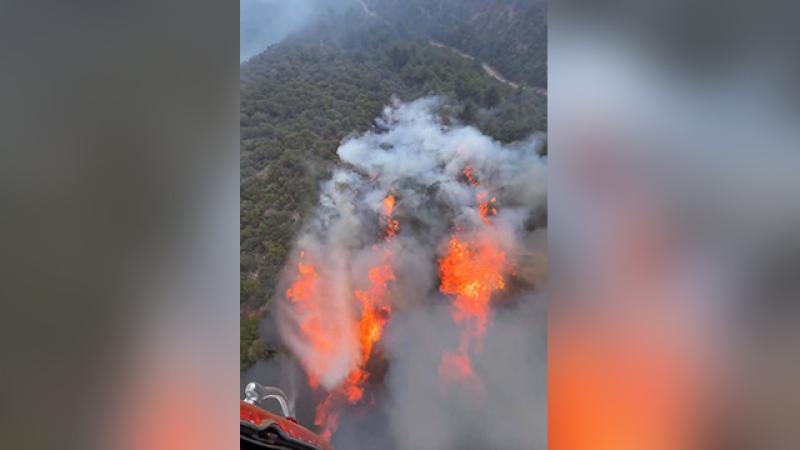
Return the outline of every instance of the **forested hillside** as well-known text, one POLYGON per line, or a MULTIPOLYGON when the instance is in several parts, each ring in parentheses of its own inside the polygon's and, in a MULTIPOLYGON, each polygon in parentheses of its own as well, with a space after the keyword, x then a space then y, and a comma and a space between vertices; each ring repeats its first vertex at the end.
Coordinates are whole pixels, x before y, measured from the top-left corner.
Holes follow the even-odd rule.
POLYGON ((449 45, 489 63, 510 80, 532 86, 547 87, 547 2, 543 0, 365 0, 366 4, 380 17, 406 30, 413 30, 449 45))
MULTIPOLYGON (((441 95, 450 99, 446 116, 478 127, 485 133, 499 140, 508 142, 526 138, 536 131, 546 132, 546 97, 531 87, 513 88, 487 75, 479 61, 465 58, 450 50, 429 45, 430 35, 420 27, 403 27, 404 17, 397 16, 397 26, 388 24, 380 15, 374 17, 357 3, 343 15, 329 14, 326 18, 277 44, 241 66, 241 303, 243 318, 241 349, 243 370, 256 359, 268 356, 270 350, 258 341, 252 318, 267 313, 277 279, 290 251, 293 239, 317 199, 318 187, 337 159, 336 150, 343 139, 351 133, 367 131, 393 95, 405 101, 428 95, 441 95)), ((476 22, 490 28, 494 18, 485 16, 476 22)), ((455 37, 460 29, 458 23, 449 21, 455 37)), ((467 36, 463 35, 463 48, 483 50, 466 45, 467 36)), ((519 60, 520 72, 531 63, 519 60)), ((527 45, 533 47, 541 43, 531 41, 527 45)))

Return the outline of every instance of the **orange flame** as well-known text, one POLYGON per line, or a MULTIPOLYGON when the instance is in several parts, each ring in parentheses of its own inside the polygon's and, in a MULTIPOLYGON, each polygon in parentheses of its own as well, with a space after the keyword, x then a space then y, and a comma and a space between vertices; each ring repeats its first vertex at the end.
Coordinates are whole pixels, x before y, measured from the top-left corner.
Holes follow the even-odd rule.
MULTIPOLYGON (((482 201, 479 205, 479 215, 483 223, 487 226, 491 224, 489 218, 497 215, 497 210, 495 206, 496 200, 495 196, 487 201, 482 201)), ((484 195, 478 194, 478 200, 480 201, 484 198, 488 196, 488 193, 484 195)))
POLYGON ((453 297, 453 301, 451 315, 455 323, 461 327, 458 352, 447 352, 443 355, 439 371, 440 377, 446 381, 458 381, 473 385, 480 385, 480 379, 474 370, 470 357, 470 347, 474 341, 477 351, 482 351, 482 339, 485 334, 489 317, 491 296, 496 292, 505 289, 505 274, 510 271, 511 266, 504 252, 498 248, 497 242, 488 235, 479 235, 469 241, 462 240, 455 236, 451 237, 446 254, 439 263, 441 280, 440 291, 453 297))
POLYGON ((392 219, 392 214, 396 205, 396 201, 395 197, 391 193, 383 201, 385 216, 387 223, 385 230, 386 238, 387 240, 392 238, 399 232, 400 228, 399 221, 392 219))
POLYGON ((487 235, 483 235, 470 242, 461 240, 455 236, 451 237, 446 255, 440 262, 441 292, 454 297, 452 320, 458 323, 472 323, 470 330, 474 336, 480 337, 484 334, 488 317, 489 301, 493 292, 505 289, 504 275, 511 268, 504 252, 498 249, 497 243, 487 235))
POLYGON ((386 217, 390 217, 392 214, 393 210, 396 203, 396 201, 393 195, 389 194, 384 200, 383 203, 386 217))
POLYGON ((361 305, 361 318, 358 324, 358 333, 361 353, 358 367, 351 371, 346 379, 336 390, 329 392, 324 401, 317 406, 315 424, 323 428, 322 436, 328 439, 337 431, 342 408, 346 404, 355 405, 364 398, 364 386, 370 376, 365 367, 371 357, 374 346, 382 337, 383 330, 390 316, 391 308, 388 302, 388 283, 396 279, 387 256, 381 265, 371 269, 367 275, 371 285, 366 291, 356 290, 354 295, 361 305))
POLYGON ((324 401, 317 406, 316 410, 315 425, 323 428, 319 435, 329 442, 334 432, 338 429, 340 413, 334 411, 335 402, 337 398, 334 391, 327 396, 324 401))
POLYGON ((307 367, 309 375, 309 383, 312 387, 318 384, 314 373, 323 373, 336 355, 336 349, 327 337, 330 333, 326 330, 324 321, 325 315, 317 299, 319 280, 318 272, 314 266, 305 262, 305 252, 300 252, 300 261, 297 265, 297 275, 292 285, 286 292, 286 297, 292 304, 296 313, 300 319, 299 328, 302 335, 318 357, 314 371, 307 367))
MULTIPOLYGON (((338 428, 343 405, 355 405, 364 398, 364 389, 369 376, 366 366, 371 357, 374 346, 382 337, 384 328, 391 314, 391 307, 389 303, 389 282, 396 280, 392 267, 392 254, 387 250, 382 256, 380 265, 372 268, 368 271, 369 288, 365 290, 355 290, 354 295, 361 307, 361 316, 357 326, 357 332, 360 348, 360 357, 358 366, 350 372, 344 382, 336 389, 328 393, 323 402, 318 405, 316 410, 315 425, 322 427, 321 435, 329 441, 338 428)), ((391 194, 383 201, 387 220, 386 233, 388 240, 395 236, 399 228, 399 222, 390 218, 396 203, 394 198, 391 194)))
POLYGON ((400 225, 398 221, 396 220, 389 220, 386 229, 385 229, 387 240, 395 236, 396 236, 400 229, 400 225))
POLYGON ((470 166, 466 166, 463 172, 463 174, 467 181, 471 186, 475 187, 479 184, 478 183, 474 176, 473 170, 470 166))
MULTIPOLYGON (((294 283, 286 292, 286 297, 296 304, 304 305, 315 294, 316 290, 318 275, 316 270, 313 266, 300 262, 297 266, 298 275, 294 283)), ((305 257, 305 253, 301 251, 300 256, 301 262, 305 257)))
MULTIPOLYGON (((476 200, 478 203, 478 213, 481 220, 487 226, 491 225, 489 218, 497 215, 496 203, 497 201, 496 197, 489 198, 489 191, 482 190, 476 194, 476 200)), ((479 183, 475 176, 471 166, 466 166, 463 172, 465 179, 472 187, 477 188, 479 187, 479 183)))
MULTIPOLYGON (((474 369, 469 355, 473 342, 478 352, 482 350, 482 344, 489 318, 491 297, 496 292, 505 289, 505 275, 511 271, 511 265, 496 239, 488 233, 477 233, 466 237, 455 235, 451 237, 444 257, 439 261, 440 291, 452 297, 453 301, 451 315, 455 323, 460 326, 459 346, 457 352, 444 352, 439 370, 440 377, 446 381, 459 381, 480 387, 480 379, 474 369)), ((489 218, 496 215, 496 198, 489 199, 488 191, 482 191, 475 195, 478 203, 478 213, 485 227, 492 226, 489 218)), ((479 185, 471 167, 467 166, 463 173, 466 181, 476 189, 479 185)))
POLYGON ((388 304, 388 282, 396 280, 391 265, 385 264, 371 269, 368 274, 371 288, 367 291, 356 290, 355 295, 362 305, 362 313, 359 336, 361 341, 362 361, 366 361, 371 354, 374 344, 380 340, 384 326, 391 312, 391 308, 388 304))

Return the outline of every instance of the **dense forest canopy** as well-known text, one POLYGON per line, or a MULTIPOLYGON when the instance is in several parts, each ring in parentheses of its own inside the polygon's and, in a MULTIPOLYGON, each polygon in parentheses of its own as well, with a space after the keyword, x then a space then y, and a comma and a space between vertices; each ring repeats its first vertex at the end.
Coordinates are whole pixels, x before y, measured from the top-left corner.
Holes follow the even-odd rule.
POLYGON ((368 130, 385 105, 394 97, 407 101, 433 94, 448 98, 448 118, 478 127, 484 133, 505 143, 524 139, 536 132, 546 132, 546 66, 546 5, 542 2, 499 0, 376 0, 355 3, 343 13, 328 9, 317 21, 241 65, 241 240, 240 251, 242 328, 241 339, 241 369, 272 352, 258 338, 256 318, 266 313, 294 238, 317 199, 319 184, 337 161, 336 149, 347 135, 368 130), (506 78, 519 84, 518 88, 492 77, 482 65, 484 61, 492 65, 506 78), (453 48, 430 45, 433 39, 453 48))
POLYGON ((547 2, 542 0, 365 0, 366 4, 381 17, 393 17, 399 26, 436 39, 487 62, 496 68, 508 79, 533 86, 547 87, 547 2))

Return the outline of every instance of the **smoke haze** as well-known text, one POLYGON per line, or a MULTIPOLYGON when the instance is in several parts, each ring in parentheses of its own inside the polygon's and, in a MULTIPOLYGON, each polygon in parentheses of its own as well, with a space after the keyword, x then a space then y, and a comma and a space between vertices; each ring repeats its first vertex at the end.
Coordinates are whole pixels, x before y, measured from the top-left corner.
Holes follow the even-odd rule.
POLYGON ((280 41, 289 34, 298 30, 311 22, 316 15, 325 13, 329 7, 334 11, 339 11, 351 4, 351 0, 240 0, 240 62, 243 62, 265 50, 269 46, 280 41))
POLYGON ((510 145, 502 145, 476 130, 439 117, 447 101, 436 96, 405 104, 396 101, 385 109, 372 131, 346 140, 338 150, 342 163, 322 186, 319 207, 297 241, 295 255, 282 277, 277 320, 282 339, 308 375, 308 383, 319 392, 363 387, 365 396, 334 406, 333 444, 345 449, 376 448, 499 449, 544 448, 546 444, 546 301, 536 290, 543 286, 547 271, 544 219, 546 204, 546 158, 539 155, 544 139, 538 136, 510 145), (505 283, 491 295, 484 333, 474 331, 454 306, 454 297, 440 293, 441 260, 456 238, 470 248, 476 242, 490 247, 508 261, 509 269, 502 272, 505 283), (386 327, 373 352, 363 353, 363 293, 376 291, 375 268, 388 274, 375 298, 386 327), (443 355, 458 350, 470 366, 463 379, 442 376, 443 355), (361 368, 367 375, 352 382, 361 368))

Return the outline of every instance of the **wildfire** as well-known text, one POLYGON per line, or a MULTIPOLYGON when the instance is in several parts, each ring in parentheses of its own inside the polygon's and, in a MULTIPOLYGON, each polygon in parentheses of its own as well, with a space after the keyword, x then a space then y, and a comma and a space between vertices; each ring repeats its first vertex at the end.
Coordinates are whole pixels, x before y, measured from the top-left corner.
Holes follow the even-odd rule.
POLYGON ((301 262, 297 264, 297 270, 298 274, 295 283, 286 291, 286 297, 296 304, 304 305, 315 294, 316 290, 318 275, 316 270, 312 265, 303 263, 305 256, 305 252, 300 252, 300 258, 301 262))
POLYGON ((398 221, 392 218, 392 214, 394 210, 396 203, 395 197, 390 193, 384 200, 383 202, 385 217, 387 223, 385 229, 386 239, 388 240, 394 237, 398 233, 400 229, 400 225, 398 221))
POLYGON ((390 217, 391 216, 396 203, 394 196, 390 194, 385 198, 383 202, 386 217, 390 217))
POLYGON ((474 176, 473 170, 470 166, 466 166, 463 172, 463 174, 466 180, 471 186, 476 187, 478 186, 478 183, 474 176))
MULTIPOLYGON (((338 428, 342 407, 347 404, 354 405, 360 402, 364 397, 364 387, 370 376, 366 366, 370 359, 375 345, 382 337, 384 328, 391 314, 391 307, 389 303, 389 282, 396 280, 392 267, 392 253, 386 249, 381 257, 381 263, 368 271, 369 287, 365 290, 354 290, 354 296, 361 306, 361 315, 357 325, 357 332, 360 350, 358 366, 350 372, 344 382, 336 389, 328 393, 324 401, 317 406, 315 424, 322 428, 321 436, 329 440, 338 428)), ((386 230, 387 240, 391 239, 399 229, 399 223, 391 218, 395 203, 394 197, 390 194, 384 201, 387 224, 386 230)))
POLYGON ((454 297, 452 318, 458 324, 470 324, 469 332, 476 337, 480 337, 484 334, 488 317, 489 302, 493 293, 505 288, 504 274, 510 269, 504 252, 498 249, 495 241, 487 236, 479 237, 471 241, 463 241, 453 235, 448 245, 447 253, 440 263, 441 292, 454 297))
MULTIPOLYGON (((512 267, 505 254, 492 234, 484 231, 465 235, 454 234, 450 239, 444 257, 439 261, 440 291, 453 298, 451 314, 454 322, 460 326, 460 338, 457 352, 447 352, 443 355, 439 372, 443 379, 479 383, 480 379, 474 371, 470 357, 470 350, 474 344, 476 352, 481 350, 489 318, 491 297, 496 292, 505 289, 505 275, 511 271, 512 267)), ((488 228, 492 225, 489 218, 497 214, 495 197, 489 198, 489 193, 484 191, 477 194, 478 212, 484 225, 488 228)), ((464 169, 464 177, 470 185, 477 188, 479 184, 470 166, 464 169)))
POLYGON ((498 248, 498 243, 487 234, 480 234, 469 240, 463 240, 456 236, 451 237, 445 256, 440 260, 439 267, 441 282, 440 291, 453 297, 451 316, 455 323, 460 326, 460 338, 458 351, 454 353, 447 352, 443 355, 439 372, 444 379, 478 383, 479 379, 472 366, 470 358, 470 350, 474 344, 477 352, 482 350, 482 339, 485 334, 489 317, 491 296, 496 292, 505 289, 505 275, 511 268, 504 252, 498 248))
POLYGON ((475 176, 471 166, 466 166, 463 172, 465 180, 474 188, 479 190, 475 197, 478 204, 478 213, 481 220, 485 225, 490 226, 491 224, 489 218, 497 215, 496 203, 497 201, 496 197, 489 198, 489 192, 480 188, 480 184, 475 176))
POLYGON ((355 295, 362 307, 362 314, 359 334, 361 342, 362 360, 367 360, 371 354, 373 346, 381 338, 383 329, 391 312, 391 308, 388 303, 388 283, 395 280, 395 276, 391 267, 387 261, 382 265, 369 270, 370 289, 366 291, 356 290, 355 295))
POLYGON ((361 306, 361 318, 358 324, 358 332, 360 348, 360 360, 358 365, 338 388, 328 393, 324 401, 317 406, 315 424, 323 428, 322 435, 329 440, 338 427, 342 407, 346 404, 354 405, 360 402, 364 396, 364 386, 369 378, 369 373, 366 369, 366 365, 371 357, 374 345, 381 339, 384 328, 391 314, 391 308, 388 301, 388 283, 396 279, 390 264, 389 253, 380 265, 371 269, 368 274, 370 285, 367 290, 356 290, 354 294, 361 306))
POLYGON ((385 230, 386 234, 386 238, 387 240, 392 238, 393 237, 399 232, 400 228, 399 222, 396 220, 389 220, 389 221, 385 230))
POLYGON ((497 210, 495 206, 496 202, 495 196, 488 200, 484 200, 488 197, 488 193, 481 193, 477 195, 477 199, 480 203, 479 202, 478 212, 481 219, 483 223, 487 226, 491 224, 489 218, 494 216, 497 214, 497 210))
MULTIPOLYGON (((484 360, 503 337, 526 325, 509 307, 534 300, 526 290, 538 287, 538 272, 517 281, 515 264, 539 256, 539 221, 531 221, 543 201, 546 160, 535 153, 537 145, 503 144, 461 125, 445 126, 440 118, 441 101, 432 97, 407 106, 393 100, 371 131, 345 139, 335 153, 342 163, 329 168, 330 177, 319 184, 317 206, 300 224, 292 244, 306 253, 293 253, 279 276, 275 324, 285 347, 300 367, 300 392, 310 393, 314 408, 307 426, 336 446, 370 439, 361 432, 376 412, 392 412, 405 395, 424 392, 433 406, 465 407, 476 413, 491 403, 484 394, 508 393, 490 383, 494 368, 484 360), (420 380, 406 380, 421 366, 420 380)), ((452 423, 469 428, 470 414, 452 423)), ((526 388, 515 384, 504 387, 519 393, 526 388)), ((537 375, 527 361, 519 369, 537 375)))
POLYGON ((329 338, 330 332, 326 329, 324 319, 325 315, 318 300, 319 275, 315 267, 311 264, 305 262, 305 252, 300 252, 300 261, 297 265, 297 274, 294 282, 286 292, 286 297, 292 304, 300 320, 299 327, 301 333, 316 355, 314 367, 306 367, 309 374, 309 385, 317 386, 316 375, 323 373, 327 370, 336 354, 335 349, 329 338))

